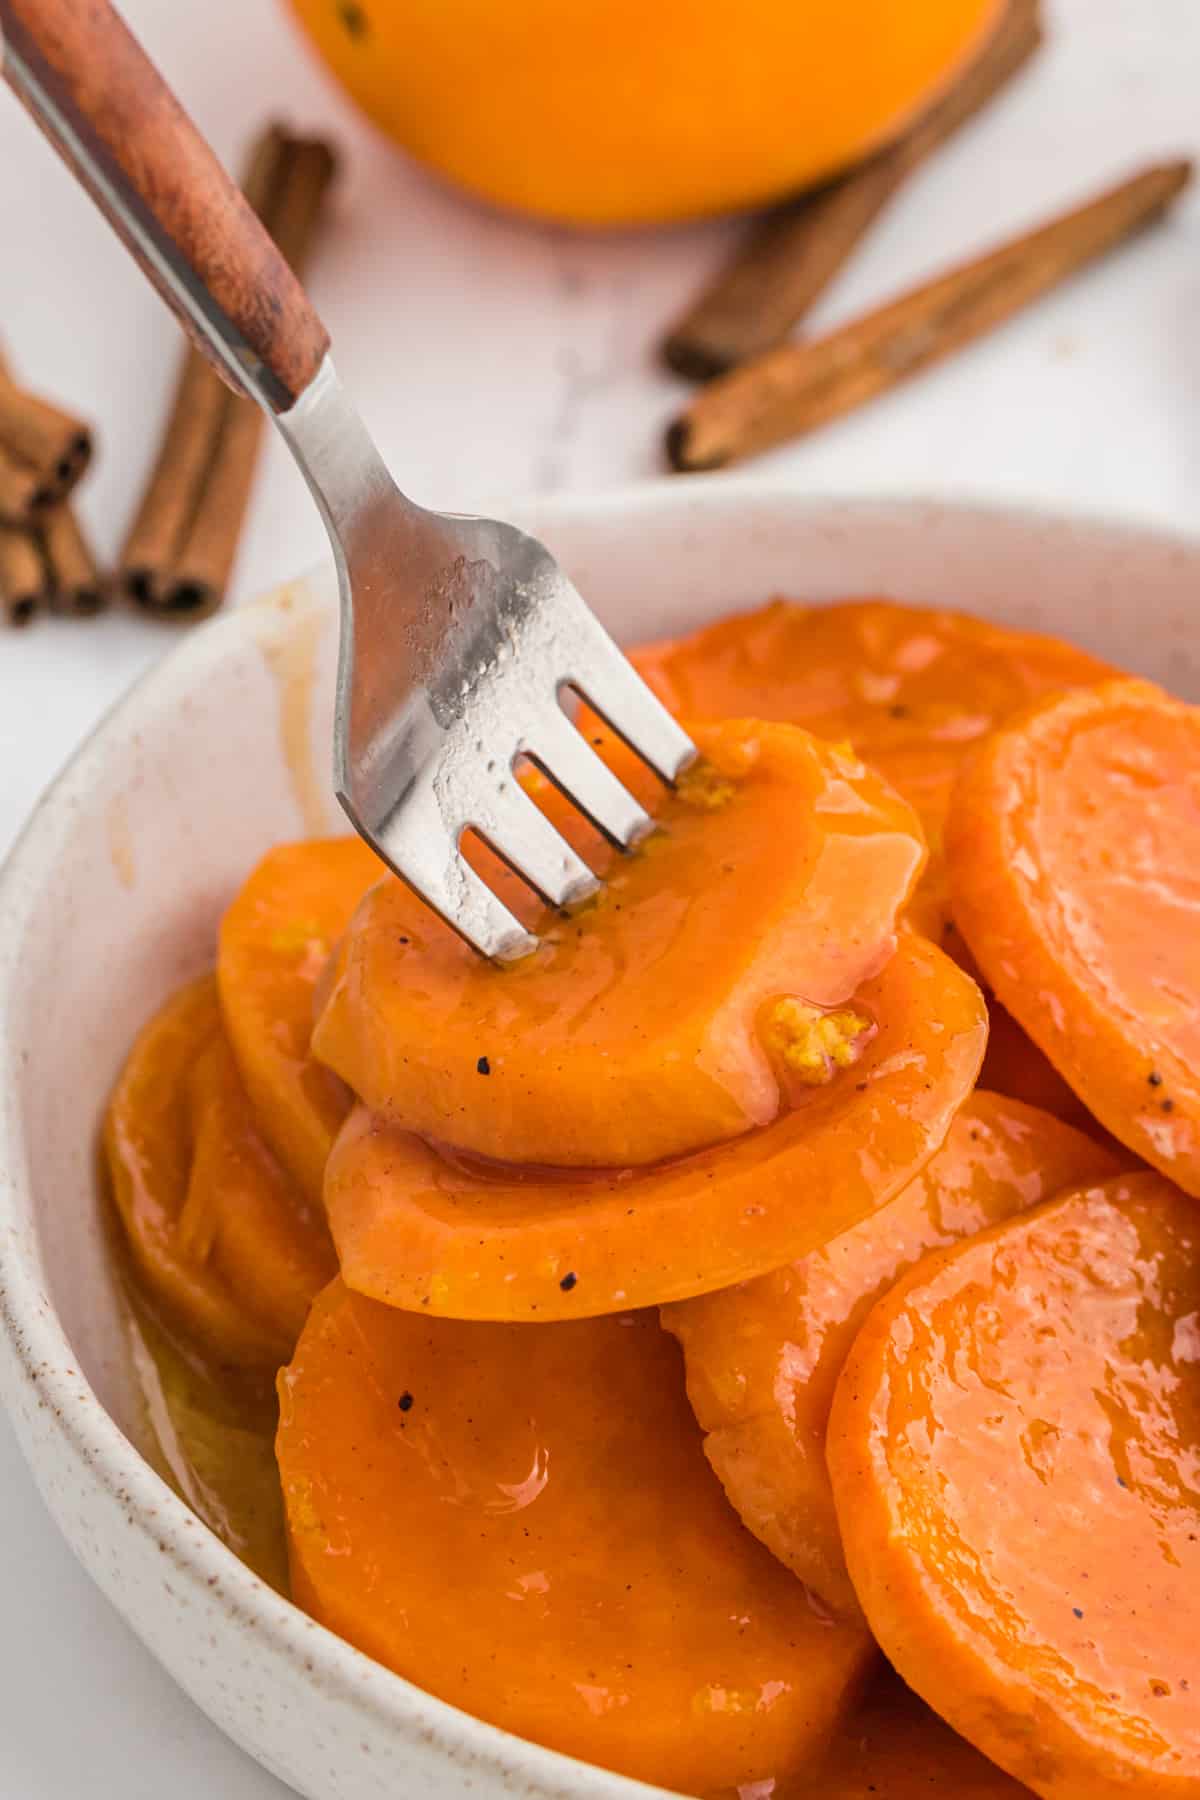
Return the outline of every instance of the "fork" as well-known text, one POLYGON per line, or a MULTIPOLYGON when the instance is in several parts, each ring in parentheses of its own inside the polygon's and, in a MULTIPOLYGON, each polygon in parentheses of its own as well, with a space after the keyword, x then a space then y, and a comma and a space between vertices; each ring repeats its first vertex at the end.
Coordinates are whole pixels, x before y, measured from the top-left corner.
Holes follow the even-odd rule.
POLYGON ((288 445, 325 520, 337 565, 341 618, 334 743, 334 790, 355 828, 386 863, 481 954, 506 962, 530 953, 538 941, 462 856, 462 836, 472 829, 552 907, 572 907, 598 889, 599 879, 528 796, 514 772, 520 758, 531 760, 616 847, 630 850, 651 828, 650 817, 571 723, 563 697, 582 696, 663 782, 671 784, 695 754, 691 741, 635 672, 544 545, 503 521, 426 510, 402 495, 335 372, 323 323, 273 242, 108 0, 0 0, 0 71, 197 343, 231 385, 263 406, 288 445))

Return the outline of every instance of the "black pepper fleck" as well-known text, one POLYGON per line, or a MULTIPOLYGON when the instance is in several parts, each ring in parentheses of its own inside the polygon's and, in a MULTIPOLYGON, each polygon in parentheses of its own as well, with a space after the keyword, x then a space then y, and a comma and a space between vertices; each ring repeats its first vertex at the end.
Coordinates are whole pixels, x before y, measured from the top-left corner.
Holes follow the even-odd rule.
POLYGON ((1084 1616, 1083 1610, 1078 1607, 1073 1607, 1074 1616, 1078 1619, 1082 1620, 1084 1616))
POLYGON ((1174 1100, 1167 1098, 1161 1102, 1161 1110, 1168 1113, 1174 1110, 1174 1100))
POLYGON ((340 21, 350 37, 363 38, 368 34, 368 23, 364 10, 353 0, 339 0, 336 9, 340 21))
POLYGON ((406 1412, 410 1411, 414 1403, 412 1392, 406 1391, 400 1397, 398 1403, 399 1408, 402 1412, 406 1412))
POLYGON ((480 1075, 487 1076, 491 1073, 489 1058, 485 1055, 478 1058, 476 1066, 477 1071, 480 1075))
POLYGON ((1153 1087, 1157 1087, 1162 1085, 1163 1078, 1160 1072, 1155 1071, 1151 1071, 1147 1077, 1149 1085, 1153 1087))
POLYGON ((577 1275, 573 1272, 568 1272, 559 1282, 560 1289, 565 1292, 571 1291, 577 1284, 577 1275))

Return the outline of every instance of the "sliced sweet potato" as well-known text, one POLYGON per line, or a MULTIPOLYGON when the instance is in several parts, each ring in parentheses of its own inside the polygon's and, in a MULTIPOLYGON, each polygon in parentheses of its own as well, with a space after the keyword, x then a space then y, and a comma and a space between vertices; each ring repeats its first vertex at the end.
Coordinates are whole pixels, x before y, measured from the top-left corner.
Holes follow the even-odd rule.
POLYGON ((1115 1158, 1089 1138, 1042 1111, 978 1090, 960 1110, 941 1149, 893 1202, 817 1251, 756 1280, 663 1308, 663 1324, 678 1337, 684 1350, 689 1396, 705 1435, 705 1451, 742 1521, 837 1613, 855 1617, 860 1610, 845 1565, 825 1459, 825 1437, 834 1385, 858 1330, 877 1298, 929 1250, 971 1235, 1071 1184, 1100 1179, 1116 1170, 1115 1158))
POLYGON ((324 1217, 305 1201, 259 1137, 224 1036, 215 980, 208 976, 176 994, 139 1035, 109 1104, 104 1141, 114 1196, 131 1255, 146 1288, 171 1317, 223 1362, 276 1367, 289 1356, 312 1296, 328 1281, 336 1266, 324 1217))
POLYGON ((993 998, 989 1004, 989 1027, 988 1044, 980 1079, 981 1086, 1026 1102, 1084 1130, 1096 1133, 1102 1129, 1075 1092, 1006 1008, 993 998))
POLYGON ((181 1255, 207 1264, 226 1284, 248 1316, 265 1321, 289 1346, 296 1341, 314 1296, 336 1273, 336 1262, 322 1207, 307 1200, 261 1137, 224 1031, 200 1055, 191 1073, 192 1156, 187 1195, 176 1226, 175 1243, 181 1255))
POLYGON ((376 1659, 475 1715, 552 1747, 653 1782, 692 1793, 783 1775, 819 1756, 856 1693, 874 1652, 865 1629, 819 1619, 803 1590, 736 1521, 705 1461, 686 1399, 678 1351, 650 1312, 551 1326, 465 1324, 400 1313, 351 1294, 339 1280, 319 1298, 281 1383, 278 1455, 284 1493, 294 1596, 310 1613, 376 1659))
POLYGON ((813 1775, 796 1783, 778 1783, 769 1800, 1019 1800, 1029 1792, 958 1736, 893 1674, 888 1670, 875 1679, 864 1703, 843 1726, 827 1759, 813 1775))
POLYGON ((948 915, 940 844, 957 767, 965 750, 1024 704, 1050 691, 1100 681, 1114 672, 1108 665, 1062 640, 1008 628, 961 613, 869 599, 814 606, 780 599, 749 613, 735 615, 677 641, 646 646, 633 657, 665 703, 681 717, 752 716, 796 722, 826 740, 847 740, 915 806, 922 821, 932 855, 914 902, 913 924, 937 942, 948 915))
POLYGON ((227 911, 220 929, 218 968, 221 1002, 229 1037, 264 1137, 310 1199, 319 1202, 325 1160, 333 1139, 352 1102, 341 1083, 309 1054, 317 982, 364 892, 387 872, 361 839, 354 837, 287 844, 273 849, 259 863, 227 911))
POLYGON ((1200 1194, 1200 713, 1144 682, 1115 682, 1048 701, 1022 715, 981 747, 956 792, 947 841, 956 918, 991 988, 1112 1135, 1191 1193, 1200 1194))
POLYGON ((780 1083, 759 1031, 759 1011, 770 999, 795 995, 816 1006, 838 1006, 881 967, 895 943, 895 922, 924 861, 919 828, 910 809, 847 751, 818 742, 797 728, 743 721, 702 728, 699 745, 706 760, 661 801, 660 827, 638 852, 610 862, 599 899, 571 917, 546 918, 537 952, 503 969, 484 962, 395 880, 367 895, 339 953, 336 975, 313 1037, 314 1051, 374 1110, 406 1129, 503 1162, 599 1167, 646 1163, 696 1150, 769 1122, 780 1109, 780 1083))
POLYGON ((854 1006, 878 1025, 858 1059, 822 1086, 796 1085, 790 1110, 774 1123, 712 1151, 647 1170, 576 1172, 502 1168, 449 1155, 361 1109, 351 1116, 332 1151, 326 1178, 326 1208, 347 1284, 395 1306, 467 1319, 541 1320, 591 1315, 703 1293, 763 1272, 824 1244, 884 1206, 909 1181, 943 1140, 978 1071, 987 1027, 979 988, 935 947, 907 934, 883 972, 857 990, 854 1006))
POLYGON ((835 1390, 828 1440, 829 1465, 849 1570, 873 1632, 902 1677, 965 1737, 1038 1794, 1061 1800, 1183 1800, 1200 1791, 1200 1210, 1162 1176, 1145 1172, 1072 1191, 921 1263, 871 1311, 835 1390))
POLYGON ((1049 692, 1102 681, 1114 673, 1112 667, 1064 640, 1009 628, 965 613, 876 599, 848 600, 819 606, 777 599, 753 611, 733 615, 682 639, 646 646, 632 653, 640 669, 672 712, 695 719, 751 716, 797 723, 828 741, 846 740, 915 805, 937 842, 962 752, 1027 703, 1049 692))

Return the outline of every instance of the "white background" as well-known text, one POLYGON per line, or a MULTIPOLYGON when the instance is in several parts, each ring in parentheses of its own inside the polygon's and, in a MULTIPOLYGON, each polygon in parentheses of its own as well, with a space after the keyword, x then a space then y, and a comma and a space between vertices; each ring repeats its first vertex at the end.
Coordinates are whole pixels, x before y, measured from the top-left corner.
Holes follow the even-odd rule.
MULTIPOLYGON (((402 482, 417 499, 461 510, 522 489, 603 487, 660 473, 660 433, 686 390, 654 366, 654 336, 729 242, 727 225, 590 239, 490 215, 433 184, 359 124, 307 58, 276 0, 126 0, 125 12, 227 161, 270 114, 337 133, 347 170, 309 285, 332 333, 339 367, 402 482)), ((925 490, 1023 498, 1200 527, 1200 198, 1187 197, 1171 223, 939 371, 806 443, 762 459, 756 467, 794 480, 797 490, 925 490)), ((1035 69, 910 187, 830 294, 813 322, 830 323, 1159 155, 1200 150, 1200 13, 1193 0, 1055 0, 1051 43, 1035 69)), ((266 1800, 285 1791, 223 1740, 176 1691, 97 1595, 57 1538, 0 1421, 0 1800, 201 1800, 266 1800)), ((148 287, 9 99, 0 94, 0 333, 21 373, 96 420, 101 453, 80 502, 100 546, 113 552, 146 469, 178 350, 175 329, 148 287)), ((169 633, 124 617, 0 636, 0 854, 42 788, 95 718, 169 641, 169 633)), ((243 597, 322 555, 321 527, 281 447, 269 444, 234 585, 243 597)))

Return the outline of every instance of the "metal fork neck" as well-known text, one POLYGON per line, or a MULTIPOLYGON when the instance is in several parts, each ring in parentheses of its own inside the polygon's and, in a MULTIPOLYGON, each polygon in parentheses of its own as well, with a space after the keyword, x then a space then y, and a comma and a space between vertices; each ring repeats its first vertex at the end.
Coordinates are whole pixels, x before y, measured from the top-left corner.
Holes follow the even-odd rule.
POLYGON ((351 539, 366 510, 385 497, 392 504, 405 504, 364 422, 344 391, 328 353, 314 378, 288 411, 275 415, 275 422, 302 472, 334 540, 334 550, 351 539))

